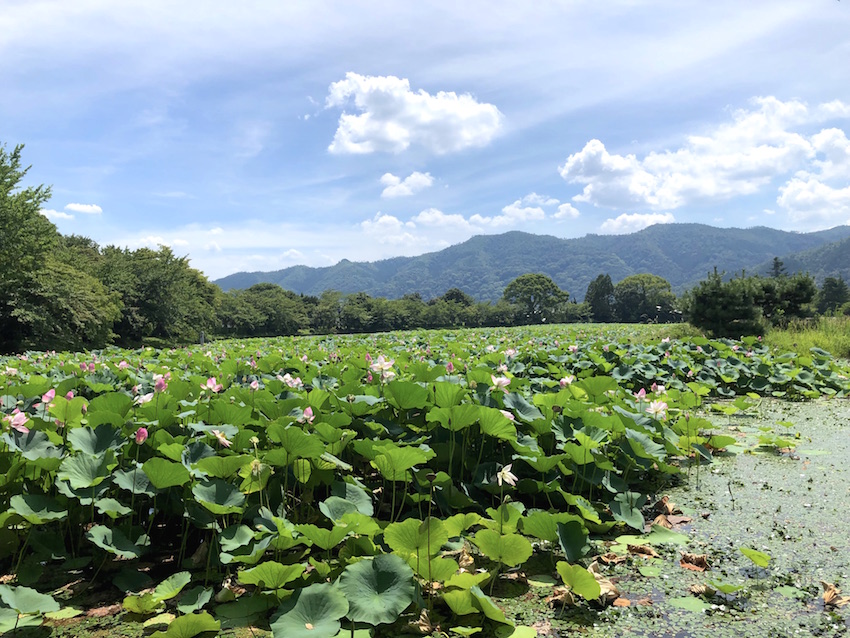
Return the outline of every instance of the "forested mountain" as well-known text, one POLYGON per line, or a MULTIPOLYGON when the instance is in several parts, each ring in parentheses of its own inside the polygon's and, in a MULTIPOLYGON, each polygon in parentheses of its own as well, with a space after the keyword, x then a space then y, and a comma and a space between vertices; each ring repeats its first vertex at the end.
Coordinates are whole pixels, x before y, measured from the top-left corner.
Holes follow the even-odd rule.
MULTIPOLYGON (((810 274, 820 284, 828 277, 839 277, 846 281, 850 281, 850 237, 830 243, 811 249, 781 257, 785 270, 789 273, 802 272, 810 274)), ((771 273, 772 263, 766 262, 755 271, 761 274, 771 273)))
POLYGON ((588 235, 582 238, 566 239, 514 231, 498 235, 478 236, 440 251, 415 257, 400 257, 374 262, 354 262, 343 260, 334 266, 319 268, 296 266, 273 272, 237 273, 215 281, 222 289, 246 288, 261 282, 275 283, 297 293, 317 295, 326 290, 335 290, 345 293, 363 292, 388 298, 399 298, 406 294, 418 293, 425 299, 437 297, 452 288, 459 288, 481 302, 500 299, 507 283, 523 273, 544 273, 581 302, 590 281, 602 273, 608 273, 615 282, 633 274, 650 273, 658 275, 670 282, 675 292, 680 293, 694 285, 716 267, 730 275, 745 271, 754 272, 777 256, 784 260, 788 273, 799 269, 788 255, 819 250, 832 255, 830 245, 844 240, 843 254, 850 252, 850 225, 812 233, 796 233, 761 227, 745 229, 719 228, 698 224, 657 224, 629 235, 588 235))

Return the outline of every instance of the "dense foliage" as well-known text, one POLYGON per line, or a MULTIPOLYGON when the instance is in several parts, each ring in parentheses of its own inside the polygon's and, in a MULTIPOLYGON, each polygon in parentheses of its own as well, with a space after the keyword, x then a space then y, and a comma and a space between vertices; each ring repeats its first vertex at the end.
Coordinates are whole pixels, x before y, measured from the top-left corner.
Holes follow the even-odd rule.
MULTIPOLYGON (((599 534, 643 533, 658 486, 682 472, 689 458, 708 463, 713 451, 737 444, 697 413, 706 396, 738 396, 729 409, 748 409, 759 395, 799 398, 849 394, 848 371, 823 351, 775 356, 757 340, 659 339, 641 346, 615 335, 536 328, 522 330, 399 333, 369 336, 219 342, 208 348, 117 350, 70 354, 36 353, 0 359, 0 478, 0 568, 16 579, 1 586, 0 631, 41 623, 42 615, 60 609, 56 599, 37 590, 57 590, 57 574, 95 583, 101 573, 123 594, 123 608, 145 619, 167 609, 176 616, 167 635, 191 635, 223 627, 268 622, 276 636, 335 636, 342 625, 392 626, 384 635, 398 635, 405 621, 451 627, 513 624, 487 595, 506 568, 521 568, 536 554, 544 554, 577 605, 583 599, 605 602, 601 587, 605 575, 591 563, 599 552, 627 551, 595 543, 599 534), (153 581, 141 562, 162 566, 153 581)), ((683 535, 654 527, 655 542, 675 542, 683 535)), ((784 442, 765 433, 762 444, 782 447, 784 442)))

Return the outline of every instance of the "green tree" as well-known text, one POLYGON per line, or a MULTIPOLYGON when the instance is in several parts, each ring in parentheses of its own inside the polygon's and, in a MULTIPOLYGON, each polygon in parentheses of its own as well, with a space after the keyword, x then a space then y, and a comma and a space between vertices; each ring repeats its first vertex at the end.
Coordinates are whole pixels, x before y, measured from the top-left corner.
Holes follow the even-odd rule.
POLYGON ((569 300, 568 292, 561 290, 553 280, 545 275, 537 273, 523 274, 510 282, 505 289, 503 295, 504 300, 518 307, 522 323, 540 323, 546 320, 552 321, 553 316, 559 312, 561 305, 569 300))
POLYGON ((743 335, 763 334, 765 326, 761 308, 756 301, 761 290, 751 279, 743 277, 724 282, 722 274, 715 270, 684 296, 686 317, 691 324, 716 336, 739 337, 743 335))
POLYGON ((10 152, 0 145, 0 352, 11 352, 26 349, 73 349, 101 347, 112 337, 111 328, 120 308, 120 301, 106 291, 98 280, 89 273, 84 259, 72 257, 56 228, 40 211, 51 195, 47 186, 22 187, 21 183, 29 169, 21 166, 21 154, 24 146, 20 145, 10 152))
POLYGON ((783 261, 775 256, 772 263, 771 270, 771 275, 773 278, 777 278, 785 276, 786 272, 783 261))
POLYGON ((836 310, 849 301, 850 301, 850 289, 841 276, 836 277, 826 277, 821 287, 816 296, 816 304, 817 312, 821 314, 825 314, 836 310))
POLYGON ((669 282, 661 277, 650 274, 640 274, 627 277, 619 282, 614 287, 614 295, 617 320, 629 323, 634 323, 655 321, 666 322, 675 320, 676 316, 674 312, 676 300, 669 282))
POLYGON ((614 286, 609 274, 600 274, 597 278, 589 283, 585 297, 585 302, 589 307, 589 312, 594 322, 612 322, 615 318, 615 305, 614 286))

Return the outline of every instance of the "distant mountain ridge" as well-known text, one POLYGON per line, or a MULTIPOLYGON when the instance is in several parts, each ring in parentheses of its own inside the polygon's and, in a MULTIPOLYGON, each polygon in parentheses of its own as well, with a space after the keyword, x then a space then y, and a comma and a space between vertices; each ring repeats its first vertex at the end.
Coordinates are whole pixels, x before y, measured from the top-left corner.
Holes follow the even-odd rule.
MULTIPOLYGON (((850 252, 850 225, 809 233, 797 233, 762 227, 744 229, 715 227, 699 224, 660 224, 626 235, 596 235, 567 239, 515 231, 497 235, 480 235, 442 250, 413 257, 399 257, 373 262, 353 262, 345 259, 330 267, 295 266, 272 272, 239 272, 214 281, 224 290, 249 287, 258 283, 274 283, 297 293, 317 295, 328 289, 346 293, 365 292, 372 296, 399 298, 406 294, 419 293, 425 300, 442 295, 450 288, 458 287, 479 301, 494 301, 500 298, 507 283, 519 275, 532 272, 546 274, 578 301, 583 300, 588 283, 601 273, 609 273, 615 283, 630 275, 649 272, 667 279, 677 294, 693 286, 715 267, 730 274, 742 272, 766 272, 766 265, 776 256, 783 260, 788 272, 805 271, 810 260, 825 260, 818 272, 825 272, 850 252)), ((850 259, 844 259, 845 267, 838 273, 850 280, 850 259)))

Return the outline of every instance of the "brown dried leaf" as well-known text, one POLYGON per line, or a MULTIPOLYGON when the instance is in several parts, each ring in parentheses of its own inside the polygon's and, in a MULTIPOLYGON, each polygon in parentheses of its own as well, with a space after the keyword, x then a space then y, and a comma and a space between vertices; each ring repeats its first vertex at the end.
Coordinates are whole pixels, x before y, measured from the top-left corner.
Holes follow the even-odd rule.
POLYGON ((600 560, 607 565, 616 564, 620 564, 625 562, 629 559, 626 555, 622 555, 611 552, 598 556, 597 559, 600 560))
POLYGON ((627 607, 631 606, 631 601, 626 598, 620 597, 615 599, 611 604, 615 607, 627 607))
POLYGON ((838 607, 850 604, 850 596, 839 596, 841 590, 833 584, 822 581, 821 582, 824 591, 823 596, 824 605, 827 607, 838 607))
POLYGON ((678 508, 676 504, 669 501, 669 496, 664 496, 659 501, 654 504, 653 508, 655 511, 665 515, 678 514, 682 514, 682 511, 678 508))
POLYGON ((597 561, 593 561, 587 570, 593 575, 600 587, 601 591, 599 601, 604 605, 610 604, 620 596, 620 592, 612 580, 607 578, 602 575, 597 561))
POLYGON ((653 604, 651 599, 647 597, 636 600, 637 601, 633 601, 633 604, 641 606, 650 606, 653 604))
POLYGON ((704 572, 705 570, 710 568, 706 554, 698 554, 700 555, 684 552, 681 553, 682 557, 680 562, 680 566, 687 569, 699 572, 704 572))
POLYGON ((100 618, 109 616, 113 616, 121 612, 124 609, 120 603, 89 609, 86 613, 86 617, 91 617, 100 618))
POLYGON ((673 527, 677 527, 684 524, 690 523, 692 520, 692 518, 688 516, 676 515, 671 515, 666 518, 673 526, 673 527))
POLYGON ((697 596, 711 596, 716 593, 714 589, 707 585, 701 584, 692 584, 689 588, 689 592, 697 596))
POLYGON ((576 602, 575 598, 569 589, 562 587, 555 587, 553 595, 549 596, 544 599, 547 604, 552 605, 558 604, 565 605, 575 606, 576 602))
POLYGON ((663 514, 659 514, 653 521, 652 525, 659 525, 663 527, 668 529, 672 529, 673 525, 669 520, 667 516, 663 514))
POLYGON ((464 548, 459 555, 458 560, 459 568, 464 569, 469 569, 474 567, 474 560, 472 556, 464 546, 464 548))
POLYGON ((631 554, 654 558, 659 557, 659 554, 651 547, 647 545, 632 545, 628 544, 627 547, 628 552, 631 554))

